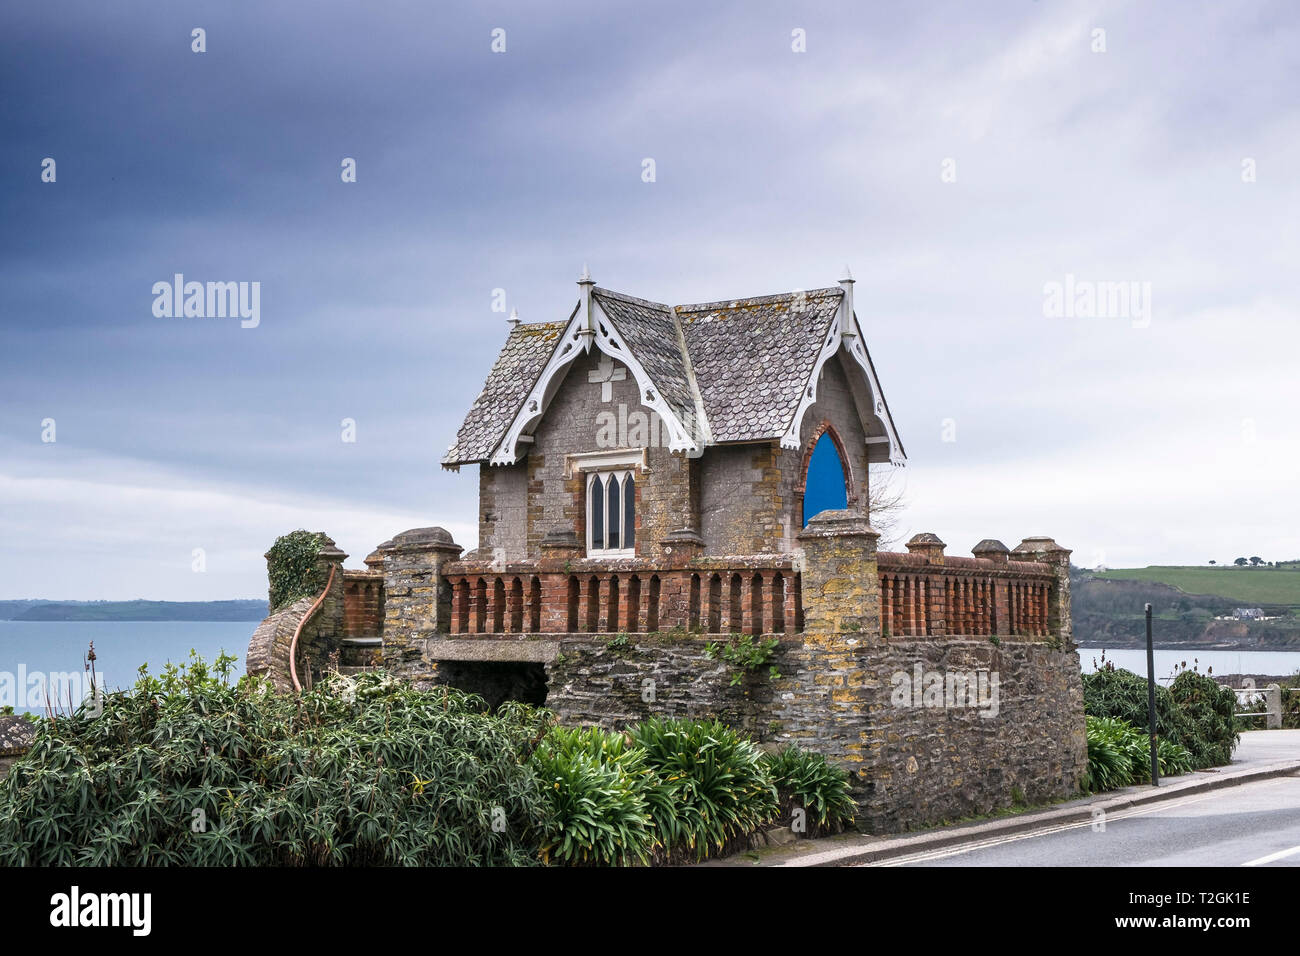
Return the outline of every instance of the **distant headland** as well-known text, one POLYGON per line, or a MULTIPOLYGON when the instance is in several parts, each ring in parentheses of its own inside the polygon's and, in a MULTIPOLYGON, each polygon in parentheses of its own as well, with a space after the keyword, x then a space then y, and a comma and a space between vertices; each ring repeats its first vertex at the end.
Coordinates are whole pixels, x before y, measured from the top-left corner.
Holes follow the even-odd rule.
POLYGON ((197 602, 152 601, 140 599, 125 601, 87 601, 26 599, 0 601, 0 620, 39 622, 68 621, 260 621, 268 614, 268 605, 266 599, 245 599, 197 602))

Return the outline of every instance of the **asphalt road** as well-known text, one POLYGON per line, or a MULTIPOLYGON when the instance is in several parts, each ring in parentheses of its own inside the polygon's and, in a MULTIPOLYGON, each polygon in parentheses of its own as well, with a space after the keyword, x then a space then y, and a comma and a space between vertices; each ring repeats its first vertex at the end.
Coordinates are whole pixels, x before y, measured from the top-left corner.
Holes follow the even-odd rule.
POLYGON ((1093 822, 1006 835, 969 844, 900 857, 872 865, 949 866, 1300 866, 1300 775, 1275 778, 1170 800, 1147 807, 1113 813, 1093 822))

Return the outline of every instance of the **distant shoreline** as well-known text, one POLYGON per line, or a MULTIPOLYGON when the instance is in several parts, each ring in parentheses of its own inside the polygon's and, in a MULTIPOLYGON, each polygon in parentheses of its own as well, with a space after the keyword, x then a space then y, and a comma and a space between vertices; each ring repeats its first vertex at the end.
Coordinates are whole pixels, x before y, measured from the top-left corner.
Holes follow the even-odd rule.
MULTIPOLYGON (((1194 641, 1156 641, 1153 645, 1154 650, 1190 652, 1284 653, 1300 653, 1300 647, 1295 644, 1267 644, 1240 642, 1226 642, 1206 643, 1194 641)), ((1104 649, 1127 650, 1145 650, 1145 638, 1130 639, 1125 640, 1111 639, 1076 641, 1079 650, 1100 650, 1104 649)))
POLYGON ((62 601, 28 599, 0 601, 0 620, 34 623, 48 622, 261 622, 268 614, 267 601, 259 599, 244 599, 198 602, 179 602, 136 600, 122 601, 62 601))

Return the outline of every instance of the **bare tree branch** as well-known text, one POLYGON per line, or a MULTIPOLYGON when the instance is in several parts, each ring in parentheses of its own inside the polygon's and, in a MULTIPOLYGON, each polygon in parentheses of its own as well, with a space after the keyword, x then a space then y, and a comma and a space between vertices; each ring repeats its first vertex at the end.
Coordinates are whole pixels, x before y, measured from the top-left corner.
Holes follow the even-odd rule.
POLYGON ((881 534, 878 544, 879 550, 893 550, 901 541, 902 535, 900 531, 901 519, 907 504, 905 485, 898 468, 890 465, 873 468, 869 471, 868 494, 869 519, 873 528, 881 534))

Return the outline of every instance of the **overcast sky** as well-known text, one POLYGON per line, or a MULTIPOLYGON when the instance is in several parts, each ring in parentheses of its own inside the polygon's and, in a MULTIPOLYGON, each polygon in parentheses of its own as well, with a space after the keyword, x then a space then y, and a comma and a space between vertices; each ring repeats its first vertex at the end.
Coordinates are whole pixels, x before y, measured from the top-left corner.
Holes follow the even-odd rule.
POLYGON ((584 261, 601 286, 679 304, 832 285, 847 262, 857 278, 856 307, 908 454, 904 532, 935 531, 960 555, 980 539, 1051 534, 1086 566, 1300 558, 1299 108, 1300 12, 1293 3, 779 3, 531 4, 121 3, 4 4, 0 27, 0 597, 210 599, 265 595, 264 552, 278 534, 300 527, 329 532, 357 565, 375 544, 408 527, 439 524, 474 546, 477 477, 437 466, 507 332, 493 289, 528 322, 567 317, 584 261), (189 279, 261 282, 260 320, 155 317, 153 285, 178 273, 189 279), (1151 293, 1120 316, 1053 316, 1045 289, 1074 282, 1134 282, 1151 293), (357 182, 341 182, 343 158, 356 159, 357 182), (206 52, 192 52, 194 27, 206 30, 206 52), (342 441, 343 419, 356 420, 356 442, 342 441), (55 182, 41 181, 44 158, 55 159, 55 182))

